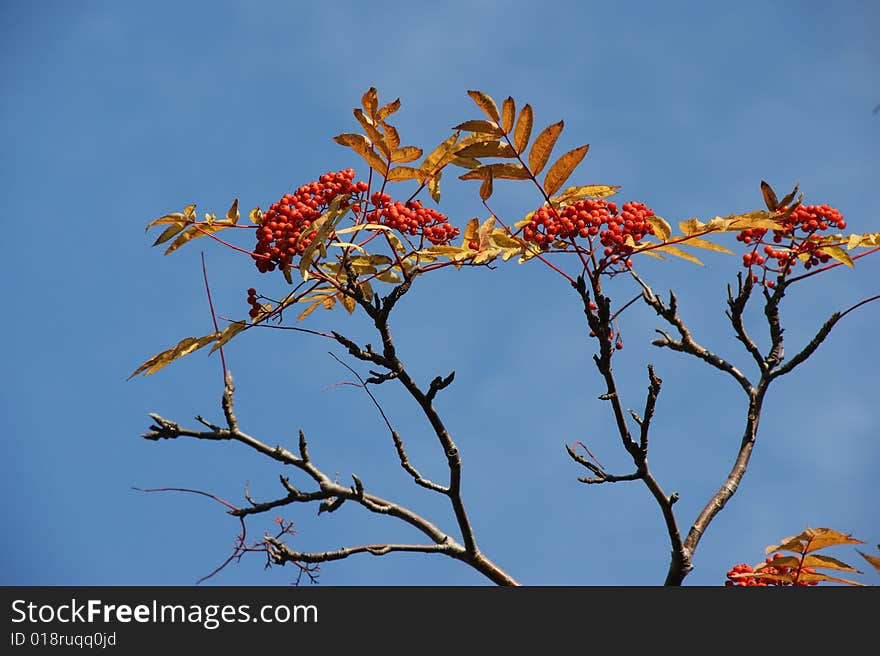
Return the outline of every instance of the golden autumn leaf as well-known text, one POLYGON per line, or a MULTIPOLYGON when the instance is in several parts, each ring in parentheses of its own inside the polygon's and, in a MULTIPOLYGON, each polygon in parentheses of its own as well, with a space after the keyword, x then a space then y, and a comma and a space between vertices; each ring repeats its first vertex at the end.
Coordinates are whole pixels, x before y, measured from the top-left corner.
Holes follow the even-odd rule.
POLYGON ((185 223, 174 223, 166 228, 153 243, 152 246, 155 246, 164 243, 176 235, 184 229, 186 225, 185 223))
POLYGON ((586 198, 606 198, 615 195, 620 186, 614 185, 588 185, 584 186, 573 186, 566 189, 560 194, 549 199, 555 204, 562 205, 586 198))
POLYGON ((463 247, 467 247, 470 242, 478 240, 478 232, 480 224, 478 218, 474 217, 467 223, 463 232, 463 239, 462 241, 463 247))
POLYGON ((653 226, 655 235, 662 241, 664 241, 668 239, 671 233, 671 226, 662 217, 656 216, 649 216, 646 220, 653 226))
POLYGON ((375 118, 378 110, 378 96, 377 91, 374 87, 370 87, 363 95, 361 101, 364 112, 370 117, 375 118))
POLYGON ((672 245, 664 245, 660 246, 655 246, 650 249, 654 251, 661 251, 702 266, 704 264, 699 259, 682 249, 672 245))
POLYGON ((504 163, 485 164, 458 177, 462 180, 484 179, 485 172, 486 168, 491 170, 493 178, 500 179, 509 179, 518 180, 529 179, 529 172, 522 166, 518 164, 504 163))
POLYGON ((249 220, 254 224, 258 225, 262 222, 263 215, 259 207, 254 207, 249 213, 249 220))
POLYGON ((220 333, 212 333, 212 334, 197 338, 192 337, 188 337, 182 340, 173 347, 154 356, 149 359, 141 365, 129 376, 129 380, 139 374, 150 375, 154 373, 172 362, 201 348, 217 339, 220 333))
POLYGON ((559 121, 558 123, 552 124, 543 130, 538 136, 532 146, 529 156, 529 167, 534 175, 537 175, 544 167, 549 159, 552 150, 560 133, 564 127, 564 121, 559 121))
POLYGON ((471 144, 455 151, 456 155, 460 157, 470 157, 474 158, 483 157, 488 157, 511 158, 516 157, 517 153, 509 144, 496 141, 486 141, 471 144))
POLYGON ((493 192, 493 175, 491 169, 487 169, 479 190, 480 199, 484 201, 489 199, 493 192))
POLYGON ((502 102, 501 121, 501 127, 505 133, 509 133, 513 128, 516 113, 514 100, 510 95, 502 102))
POLYGON ((460 132, 455 132, 435 148, 423 161, 420 168, 431 174, 436 172, 444 158, 448 156, 459 136, 460 132))
POLYGON ((379 109, 376 116, 378 120, 383 121, 388 117, 400 109, 401 103, 400 99, 398 98, 379 109))
POLYGON ((414 161, 422 155, 423 151, 419 148, 412 146, 404 146, 394 150, 391 155, 391 162, 396 163, 404 163, 414 161))
POLYGON ((360 109, 354 109, 353 113, 355 117, 366 131, 369 138, 373 145, 379 148, 386 157, 390 157, 390 151, 385 141, 385 138, 379 131, 371 119, 366 116, 360 109))
MULTIPOLYGON (((793 190, 788 194, 779 202, 779 206, 789 206, 790 204, 797 194, 799 189, 799 182, 796 182, 793 190)), ((796 204, 800 204, 800 200, 799 202, 796 204)))
POLYGON ((417 168, 405 166, 398 166, 390 169, 388 173, 387 179, 392 182, 396 181, 400 181, 413 179, 420 180, 426 177, 425 172, 417 168))
POLYGON ((685 245, 727 254, 734 254, 732 251, 725 247, 710 241, 695 237, 693 237, 681 242, 685 245))
MULTIPOLYGON (((880 573, 880 557, 870 555, 863 552, 857 549, 858 553, 870 564, 875 568, 878 573, 880 573)), ((880 545, 878 545, 878 549, 880 549, 880 545)))
POLYGON ((440 186, 441 172, 437 171, 429 181, 428 186, 429 192, 431 196, 435 203, 439 203, 441 195, 440 192, 440 186))
POLYGON ((847 252, 838 246, 822 246, 819 250, 847 266, 854 269, 854 262, 847 252))
POLYGON ((589 145, 585 145, 567 152, 560 157, 551 167, 547 173, 544 183, 544 189, 548 196, 555 194, 570 176, 578 165, 583 159, 589 149, 589 145))
MULTIPOLYGON (((175 224, 180 223, 185 224, 188 220, 187 214, 182 213, 170 213, 148 223, 145 229, 145 233, 151 228, 158 225, 171 224, 175 224)), ((196 206, 190 206, 194 208, 196 206)))
POLYGON ((487 94, 483 92, 474 90, 469 90, 467 93, 473 100, 478 107, 480 107, 489 118, 497 124, 500 120, 500 116, 497 106, 492 98, 487 94))
POLYGON ((520 241, 517 240, 510 236, 504 228, 495 228, 489 235, 491 242, 496 246, 507 249, 522 249, 523 247, 520 241))
POLYGON ((350 315, 354 312, 356 306, 356 302, 354 298, 346 294, 341 294, 340 300, 343 306, 350 315))
POLYGON ((499 127, 488 121, 480 119, 471 120, 465 121, 453 127, 456 130, 460 130, 468 132, 472 132, 499 137, 503 136, 503 131, 499 127))
POLYGON ((820 550, 827 547, 848 544, 862 544, 862 540, 853 539, 850 534, 844 534, 828 528, 809 529, 809 528, 798 535, 785 538, 777 545, 771 545, 766 548, 764 553, 769 553, 777 551, 789 551, 801 554, 820 550))
POLYGON ((386 124, 382 124, 385 134, 384 140, 387 146, 389 153, 389 157, 398 147, 400 143, 400 137, 398 131, 393 126, 386 124))
POLYGON ((514 146, 519 153, 523 153, 528 145, 533 125, 533 111, 530 105, 526 103, 521 110, 516 125, 514 135, 514 146))
POLYGON ((165 255, 170 254, 191 240, 211 234, 230 227, 229 223, 216 223, 209 225, 203 225, 191 224, 187 229, 180 233, 163 254, 165 255))

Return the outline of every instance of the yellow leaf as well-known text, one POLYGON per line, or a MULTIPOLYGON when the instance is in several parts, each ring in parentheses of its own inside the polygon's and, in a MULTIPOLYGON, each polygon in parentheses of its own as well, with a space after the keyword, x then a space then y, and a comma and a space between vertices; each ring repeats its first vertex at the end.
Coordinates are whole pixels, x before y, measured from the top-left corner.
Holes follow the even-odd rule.
POLYGON ((433 200, 438 204, 440 200, 440 181, 442 172, 438 171, 434 175, 430 180, 428 184, 429 192, 433 200))
POLYGON ((349 208, 340 209, 340 205, 347 196, 339 195, 334 198, 329 207, 315 222, 312 226, 313 229, 317 227, 316 233, 311 237, 311 241, 302 254, 299 270, 305 281, 308 277, 308 270, 312 263, 315 253, 319 248, 323 249, 328 237, 347 212, 349 208))
POLYGON ((497 123, 500 121, 500 117, 498 109, 494 101, 489 95, 479 91, 469 90, 467 93, 492 121, 497 123))
POLYGON ((353 112, 354 115, 364 128, 373 144, 378 147, 387 158, 390 158, 391 149, 389 149, 384 136, 379 131, 371 120, 359 109, 354 109, 353 112))
POLYGON ((654 228, 654 233, 662 242, 668 239, 671 233, 671 227, 663 218, 656 216, 651 216, 646 219, 654 228))
POLYGON ((342 304, 349 314, 352 314, 354 311, 356 306, 356 302, 354 298, 346 294, 342 294, 340 299, 342 304))
POLYGON ((386 143, 389 156, 397 149, 400 143, 400 139, 398 131, 392 125, 383 124, 385 135, 384 141, 386 143))
POLYGON ((579 163, 581 162, 589 149, 589 145, 585 145, 572 150, 562 155, 550 168, 545 178, 544 185, 544 189, 548 196, 554 194, 570 176, 579 163))
POLYGON ((478 167, 482 164, 480 161, 474 158, 470 157, 463 157, 455 156, 449 162, 463 168, 473 169, 478 167))
POLYGON ((355 243, 351 242, 335 241, 329 244, 331 246, 352 249, 352 248, 362 253, 366 254, 366 250, 361 246, 355 243))
POLYGON ((377 116, 378 100, 377 91, 373 86, 363 94, 361 101, 364 112, 373 119, 377 116))
POLYGON ((473 158, 484 157, 490 157, 509 158, 516 157, 516 151, 508 144, 497 141, 488 141, 486 142, 474 143, 454 152, 460 157, 469 157, 473 158))
POLYGON ((334 234, 339 235, 357 232, 362 230, 381 231, 388 231, 392 229, 390 227, 379 224, 361 224, 342 229, 336 230, 334 234))
POLYGON ((414 161, 420 157, 421 157, 423 151, 419 148, 412 146, 404 146, 393 151, 391 155, 391 161, 397 163, 402 163, 414 161))
POLYGON ((304 310, 296 317, 296 321, 299 322, 313 312, 324 303, 324 299, 322 298, 315 301, 304 310))
POLYGON ((676 246, 668 245, 655 247, 650 250, 658 250, 681 258, 702 266, 704 264, 697 258, 676 246))
POLYGON ((543 130, 536 139, 529 154, 529 167, 534 175, 537 175, 544 167, 549 159, 552 150, 558 137, 564 126, 564 120, 554 124, 552 124, 543 130))
POLYGON ((150 375, 179 358, 189 354, 216 340, 220 333, 213 333, 199 338, 189 337, 182 340, 175 346, 154 356, 146 361, 129 376, 130 379, 139 374, 150 375))
POLYGON ((167 241, 173 237, 185 228, 185 223, 174 223, 176 224, 169 225, 160 235, 152 245, 155 246, 167 241))
POLYGON ((720 245, 704 239, 694 237, 682 242, 684 245, 706 249, 727 254, 734 254, 732 251, 720 245))
POLYGON ((393 182, 413 179, 420 180, 426 177, 425 172, 417 168, 405 166, 398 166, 391 169, 388 173, 387 179, 393 182))
POLYGON ((477 232, 477 239, 480 250, 488 249, 491 245, 489 235, 494 226, 496 220, 496 216, 491 216, 481 224, 477 232))
POLYGON ((226 216, 227 220, 233 224, 237 224, 240 216, 238 208, 238 198, 235 198, 229 210, 227 211, 226 216))
POLYGON ((420 168, 431 174, 435 173, 441 162, 450 152, 458 138, 460 132, 456 132, 436 147, 424 160, 420 168))
POLYGON ((509 235, 504 228, 495 228, 490 234, 491 242, 495 245, 504 248, 512 249, 523 248, 520 242, 509 235))
POLYGON ((488 121, 482 120, 469 120, 453 127, 456 130, 462 130, 468 132, 475 132, 488 135, 495 137, 501 137, 504 133, 499 127, 488 121))
POLYGON ((858 234, 853 234, 848 237, 847 244, 847 250, 852 250, 859 246, 862 240, 862 236, 858 234))
POLYGON ((528 144, 530 138, 533 125, 533 111, 530 105, 526 104, 521 110, 517 121, 514 136, 514 146, 519 153, 524 152, 528 144))
POLYGON ((518 164, 504 163, 496 163, 492 164, 487 164, 467 172, 458 178, 462 180, 479 179, 484 179, 486 169, 490 169, 493 177, 497 179, 509 179, 518 180, 529 179, 529 172, 522 166, 518 164))
POLYGON ((841 248, 836 246, 823 246, 819 250, 849 267, 854 269, 854 262, 847 252, 841 248))
POLYGON ((365 299, 367 302, 371 302, 373 300, 374 294, 372 287, 368 281, 363 281, 359 283, 359 284, 365 299))
POLYGON ((478 239, 479 221, 476 217, 470 220, 466 225, 463 235, 463 246, 466 248, 470 241, 475 241, 478 239))
POLYGON ((187 221, 187 216, 182 213, 172 213, 163 216, 148 223, 145 229, 145 233, 152 227, 157 225, 183 223, 184 225, 187 221))
POLYGON ((176 250, 189 241, 193 239, 205 236, 230 227, 230 225, 225 223, 215 223, 211 225, 192 225, 178 235, 177 237, 166 250, 164 255, 167 255, 176 250))
POLYGON ((337 295, 328 296, 323 299, 321 303, 324 309, 330 310, 334 307, 336 303, 337 295))
POLYGON ((466 248, 461 248, 449 245, 439 245, 435 246, 431 246, 418 252, 423 253, 441 256, 452 256, 459 255, 470 250, 466 248))
POLYGON ((261 223, 263 215, 259 207, 254 207, 249 213, 249 218, 251 223, 259 225, 261 223))
POLYGON ((615 195, 620 186, 614 185, 588 185, 586 186, 573 186, 566 189, 559 195, 551 198, 551 201, 555 204, 567 204, 585 198, 606 198, 615 195))
POLYGON ((505 133, 509 133, 513 128, 515 116, 515 103, 513 98, 510 96, 504 100, 502 104, 501 121, 501 127, 505 133))
POLYGON ((378 274, 375 278, 383 282, 394 283, 398 283, 402 282, 402 278, 390 269, 388 269, 378 274))
POLYGON ((488 249, 481 251, 473 257, 472 263, 476 265, 482 264, 490 261, 496 258, 499 254, 503 253, 501 249, 488 249))

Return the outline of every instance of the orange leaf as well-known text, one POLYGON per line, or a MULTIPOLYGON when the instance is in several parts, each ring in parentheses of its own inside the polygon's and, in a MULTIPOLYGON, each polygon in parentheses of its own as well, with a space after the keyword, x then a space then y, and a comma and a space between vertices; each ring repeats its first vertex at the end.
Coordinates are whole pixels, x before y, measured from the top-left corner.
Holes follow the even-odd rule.
POLYGON ((530 138, 533 125, 533 111, 530 105, 526 104, 521 110, 516 125, 514 136, 514 146, 519 153, 524 152, 528 144, 530 138))
POLYGON ((536 175, 543 169, 549 159, 552 150, 558 137, 564 126, 564 120, 546 127, 537 137, 532 147, 529 157, 529 166, 533 174, 536 175))
POLYGON ((500 122, 500 117, 498 109, 494 101, 489 95, 479 91, 469 90, 467 93, 492 121, 496 123, 500 122))
POLYGON ((553 194, 559 190, 572 173, 577 166, 583 159, 589 149, 589 145, 585 145, 572 150, 562 155, 550 168, 545 178, 544 185, 544 189, 548 196, 553 194))

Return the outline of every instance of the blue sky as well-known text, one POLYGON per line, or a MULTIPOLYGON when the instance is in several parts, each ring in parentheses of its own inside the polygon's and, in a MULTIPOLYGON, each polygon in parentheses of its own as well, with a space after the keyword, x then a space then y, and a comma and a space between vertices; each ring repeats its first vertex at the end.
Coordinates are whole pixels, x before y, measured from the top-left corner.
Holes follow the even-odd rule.
MULTIPOLYGON (((877 3, 477 2, 425 3, 131 2, 5 2, 1 9, 0 184, 5 206, 2 278, 8 303, 1 333, 3 379, 0 400, 6 421, 0 482, 7 509, 1 584, 191 584, 228 555, 238 526, 220 507, 201 497, 134 493, 131 486, 200 488, 240 503, 245 484, 262 500, 277 497, 279 468, 236 444, 143 441, 150 410, 190 425, 193 414, 219 418, 219 360, 199 352, 150 377, 125 381, 137 364, 183 337, 211 332, 198 255, 204 250, 219 314, 244 316, 246 288, 281 294, 284 282, 258 274, 250 261, 205 240, 165 259, 142 229, 148 220, 196 202, 200 211, 224 212, 235 196, 245 208, 263 206, 328 170, 363 165, 330 138, 357 126, 350 112, 370 85, 403 102, 397 123, 405 142, 429 148, 446 137, 452 124, 478 116, 466 89, 531 103, 541 126, 565 118, 559 151, 588 142, 592 148, 572 181, 623 185, 620 200, 641 199, 670 221, 758 209, 761 178, 783 191, 799 180, 809 202, 834 204, 854 232, 879 230, 876 208, 880 118, 871 111, 880 100, 880 47, 872 30, 880 20, 877 3)), ((583 487, 562 445, 582 439, 610 470, 629 469, 600 390, 576 295, 546 268, 511 264, 496 271, 447 271, 420 280, 392 323, 402 357, 421 382, 456 369, 456 381, 438 400, 464 458, 464 494, 482 551, 526 585, 659 584, 665 576, 669 548, 655 503, 640 484, 583 487)), ((876 496, 880 451, 877 419, 878 303, 849 315, 811 360, 771 390, 751 468, 739 492, 713 523, 698 550, 689 584, 718 585, 731 564, 759 560, 766 545, 809 526, 830 526, 875 544, 880 540, 876 496)), ((332 384, 352 377, 327 352, 341 349, 309 335, 253 330, 227 348, 242 425, 268 442, 292 441, 299 427, 310 437, 313 455, 328 472, 357 473, 371 491, 414 507, 451 532, 452 514, 402 473, 380 419, 362 391, 332 384)), ((626 346, 614 365, 628 406, 642 406, 647 360, 665 381, 652 438, 651 463, 665 490, 680 492, 679 522, 687 527, 729 470, 743 424, 744 400, 735 384, 701 364, 649 345, 657 317, 637 305, 625 315, 626 346)), ((706 253, 704 269, 685 262, 645 263, 643 271, 658 289, 676 288, 685 319, 703 343, 752 371, 723 317, 725 285, 737 272, 738 258, 706 253)), ((879 257, 815 277, 785 298, 788 352, 808 340, 827 315, 878 292, 879 257)), ((486 581, 463 565, 438 556, 354 557, 322 568, 322 584, 482 584, 486 581)), ((392 521, 347 508, 317 517, 311 506, 285 512, 300 529, 293 546, 308 551, 416 537, 392 521)), ((388 384, 376 392, 425 473, 443 476, 441 456, 414 406, 388 384)), ((210 583, 283 585, 296 578, 292 567, 266 570, 257 555, 227 569, 210 583)), ((440 209, 460 225, 481 212, 476 185, 447 178, 440 209)), ((525 185, 498 183, 495 211, 514 221, 539 203, 525 185)), ((340 330, 366 341, 367 324, 338 311, 312 314, 304 326, 340 330)), ((254 536, 274 526, 268 518, 250 523, 254 536)), ((620 300, 634 293, 621 281, 620 300)), ((852 549, 837 554, 856 562, 852 549)))

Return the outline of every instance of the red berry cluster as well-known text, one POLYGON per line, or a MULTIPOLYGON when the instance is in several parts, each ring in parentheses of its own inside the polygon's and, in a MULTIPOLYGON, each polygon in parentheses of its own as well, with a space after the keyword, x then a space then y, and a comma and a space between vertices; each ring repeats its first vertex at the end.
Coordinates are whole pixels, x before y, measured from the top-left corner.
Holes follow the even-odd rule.
POLYGON ((257 241, 253 257, 260 272, 272 271, 277 267, 289 268, 294 257, 304 252, 311 242, 314 235, 301 236, 326 209, 336 196, 343 194, 355 194, 367 191, 368 187, 365 182, 354 182, 354 169, 326 173, 314 182, 302 186, 291 194, 286 194, 277 202, 271 205, 262 218, 257 231, 257 241))
MULTIPOLYGON (((790 273, 800 257, 804 258, 804 267, 808 269, 821 263, 827 263, 831 257, 820 250, 820 244, 814 237, 819 233, 833 227, 842 230, 846 228, 846 222, 838 210, 827 205, 802 205, 795 208, 789 216, 783 220, 784 228, 772 230, 772 244, 780 244, 785 242, 784 247, 775 248, 771 243, 765 240, 768 230, 763 228, 755 228, 742 231, 737 235, 737 240, 752 246, 750 251, 743 255, 743 263, 744 267, 761 266, 767 270, 781 274, 790 273), (757 251, 763 243, 763 255, 757 251)), ((773 280, 765 283, 769 288, 774 286, 773 280)), ((785 211, 787 207, 782 207, 779 211, 785 211)))
POLYGON ((371 195, 370 201, 375 208, 366 214, 366 218, 369 223, 375 223, 385 225, 404 234, 415 236, 420 234, 434 245, 446 244, 460 234, 460 230, 449 223, 445 215, 435 210, 423 207, 420 201, 414 200, 403 203, 399 201, 392 202, 388 194, 377 192, 371 195))
MULTIPOLYGON (((775 559, 781 557, 780 553, 766 558, 765 563, 756 570, 747 564, 743 563, 733 566, 727 573, 727 580, 724 585, 729 587, 736 586, 762 587, 773 586, 812 586, 817 585, 819 581, 799 581, 795 583, 791 583, 781 580, 767 579, 759 577, 737 577, 736 574, 752 574, 756 572, 777 575, 796 572, 794 568, 783 566, 774 566, 768 565, 775 559)), ((816 572, 811 568, 805 567, 800 569, 801 572, 810 573, 816 572)))
POLYGON ((627 258, 633 251, 633 247, 626 243, 628 235, 637 244, 646 234, 654 234, 654 228, 647 219, 655 213, 643 203, 631 202, 624 203, 619 214, 617 204, 600 199, 585 199, 573 203, 558 210, 548 207, 541 207, 534 214, 531 220, 523 229, 523 238, 536 244, 544 250, 548 250, 554 241, 579 237, 592 239, 598 236, 600 244, 605 247, 600 265, 611 264, 627 258))
POLYGON ((247 301, 251 308, 249 312, 249 316, 253 319, 259 314, 261 307, 261 303, 257 300, 256 295, 257 293, 255 288, 249 288, 247 291, 247 301))

